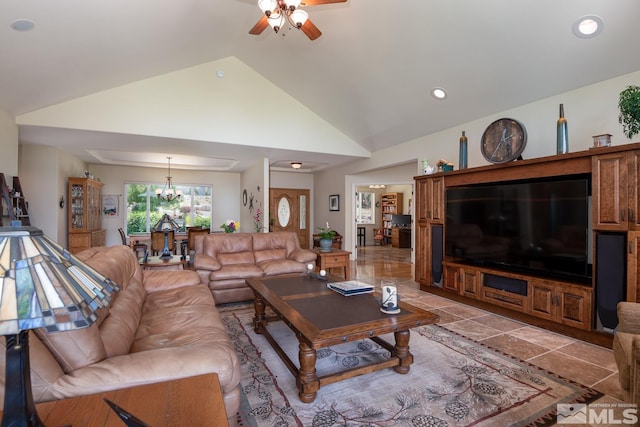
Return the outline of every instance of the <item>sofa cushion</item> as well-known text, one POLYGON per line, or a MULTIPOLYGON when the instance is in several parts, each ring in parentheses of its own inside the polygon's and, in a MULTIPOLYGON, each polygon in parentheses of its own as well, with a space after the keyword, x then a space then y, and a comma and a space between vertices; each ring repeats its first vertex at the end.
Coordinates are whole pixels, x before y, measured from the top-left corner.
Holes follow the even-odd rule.
POLYGON ((256 264, 260 265, 263 261, 280 260, 285 260, 287 257, 287 252, 285 248, 270 248, 272 249, 259 250, 255 250, 254 255, 256 264))
POLYGON ((33 331, 45 346, 50 349, 51 353, 55 358, 64 372, 69 373, 79 368, 104 360, 108 356, 97 324, 97 322, 87 328, 54 333, 48 333, 42 328, 33 331))
POLYGON ((146 294, 142 281, 143 277, 142 271, 136 258, 129 247, 118 244, 118 246, 94 248, 94 250, 81 252, 78 257, 101 274, 109 278, 119 285, 120 289, 109 305, 109 314, 104 319, 100 327, 100 333, 108 357, 127 354, 133 342, 140 320, 143 302, 146 294))
POLYGON ((269 276, 273 275, 290 273, 299 272, 303 272, 306 270, 306 266, 296 261, 285 259, 274 259, 270 260, 267 260, 260 263, 258 265, 265 275, 269 276))
POLYGON ((271 233, 256 233, 252 235, 253 239, 253 248, 254 252, 259 252, 272 249, 285 249, 283 258, 287 258, 291 252, 300 247, 297 235, 292 232, 273 232, 271 233))
POLYGON ((241 263, 235 264, 226 265, 219 270, 210 272, 210 281, 234 279, 242 279, 258 277, 262 277, 264 274, 261 268, 253 263, 241 263))
POLYGON ((191 287, 185 287, 170 289, 166 291, 148 293, 142 308, 143 314, 149 312, 155 312, 167 308, 195 305, 211 305, 211 310, 215 310, 211 293, 207 287, 201 286, 195 286, 191 287))

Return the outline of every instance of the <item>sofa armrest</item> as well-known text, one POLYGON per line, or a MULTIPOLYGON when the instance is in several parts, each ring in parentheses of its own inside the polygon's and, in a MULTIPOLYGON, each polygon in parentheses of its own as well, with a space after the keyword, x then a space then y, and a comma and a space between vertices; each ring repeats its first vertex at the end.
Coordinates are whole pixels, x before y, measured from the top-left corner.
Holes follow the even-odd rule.
POLYGON ((618 331, 635 334, 640 334, 640 304, 632 302, 619 302, 617 306, 617 312, 619 323, 618 331))
POLYGON ((634 336, 632 340, 631 359, 629 362, 630 366, 629 375, 629 397, 631 403, 640 403, 640 377, 639 379, 640 371, 640 336, 634 336))
POLYGON ((314 262, 317 257, 316 253, 310 250, 306 249, 299 248, 293 250, 289 256, 288 259, 296 261, 302 263, 314 262))
POLYGON ((194 269, 199 270, 207 270, 216 271, 221 269, 221 265, 218 260, 208 255, 198 253, 195 255, 194 264, 194 269))
POLYGON ((190 270, 170 271, 156 270, 143 270, 143 285, 147 293, 177 288, 181 287, 199 285, 200 283, 200 279, 197 273, 190 270))

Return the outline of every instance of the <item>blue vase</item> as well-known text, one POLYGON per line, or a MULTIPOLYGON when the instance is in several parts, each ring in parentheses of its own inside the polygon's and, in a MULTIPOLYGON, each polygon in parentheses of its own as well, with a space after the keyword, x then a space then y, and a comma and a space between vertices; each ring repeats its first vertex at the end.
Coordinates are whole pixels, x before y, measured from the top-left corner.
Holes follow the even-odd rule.
POLYGON ((567 121, 564 115, 564 111, 563 104, 560 104, 559 109, 559 118, 557 122, 557 154, 564 154, 568 153, 569 149, 568 136, 568 130, 567 121))
POLYGON ((320 251, 323 252, 331 252, 332 250, 333 239, 320 239, 319 244, 320 242, 320 251))

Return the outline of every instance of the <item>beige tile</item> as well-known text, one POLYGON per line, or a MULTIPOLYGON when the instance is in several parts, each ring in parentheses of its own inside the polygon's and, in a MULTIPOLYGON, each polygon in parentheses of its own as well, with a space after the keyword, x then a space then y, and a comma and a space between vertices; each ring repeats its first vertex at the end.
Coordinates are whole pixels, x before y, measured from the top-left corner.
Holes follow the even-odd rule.
POLYGON ((469 319, 466 319, 455 322, 449 323, 443 326, 450 330, 477 341, 500 334, 502 332, 469 319))
POLYGON ((579 383, 589 387, 601 381, 611 375, 611 371, 599 367, 595 365, 562 353, 554 351, 533 358, 528 360, 530 363, 555 373, 565 378, 579 383))
POLYGON ((625 401, 626 396, 626 392, 622 388, 619 382, 617 373, 615 373, 597 383, 591 387, 596 390, 609 396, 611 396, 619 400, 625 401))
POLYGON ((472 320, 486 325, 498 330, 506 332, 521 328, 528 326, 527 324, 520 322, 501 316, 493 314, 488 314, 488 315, 477 317, 472 320))
POLYGON ((529 359, 540 355, 549 351, 548 349, 523 340, 505 333, 482 340, 481 342, 495 349, 503 352, 521 360, 529 360, 529 359))
POLYGON ((487 314, 487 312, 473 307, 458 303, 445 307, 447 308, 443 308, 443 309, 457 316, 468 319, 483 316, 487 314))
POLYGON ((559 348, 558 351, 589 362, 613 372, 617 371, 617 367, 614 359, 612 350, 581 341, 577 341, 564 347, 559 348))
POLYGON ((557 349, 568 345, 576 341, 575 340, 565 336, 541 329, 531 326, 526 326, 526 327, 511 331, 510 334, 524 340, 541 346, 550 349, 557 349))
POLYGON ((450 313, 439 309, 427 309, 432 313, 436 314, 440 317, 439 318, 438 324, 443 325, 450 323, 455 322, 462 320, 463 319, 450 313))

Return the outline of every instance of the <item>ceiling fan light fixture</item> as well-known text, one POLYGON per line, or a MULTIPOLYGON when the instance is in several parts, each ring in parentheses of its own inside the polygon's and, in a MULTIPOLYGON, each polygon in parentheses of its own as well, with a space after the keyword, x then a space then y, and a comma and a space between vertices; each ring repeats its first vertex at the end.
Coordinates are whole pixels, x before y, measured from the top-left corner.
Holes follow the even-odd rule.
POLYGON ((268 22, 275 32, 277 33, 282 26, 283 26, 285 19, 283 15, 278 11, 274 11, 269 17, 268 22))
POLYGON ((293 22, 298 29, 299 29, 304 25, 308 18, 308 13, 305 11, 300 9, 296 9, 291 13, 290 17, 293 22))
POLYGON ((289 10, 292 12, 299 7, 302 2, 301 0, 289 0, 285 2, 285 3, 289 10))
POLYGON ((259 8, 263 11, 264 14, 268 17, 271 15, 273 10, 276 9, 277 5, 276 0, 259 0, 258 3, 259 8))

